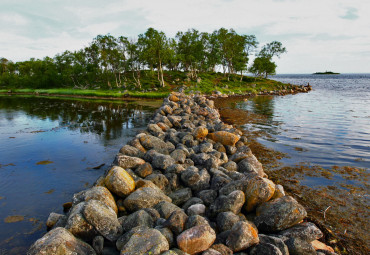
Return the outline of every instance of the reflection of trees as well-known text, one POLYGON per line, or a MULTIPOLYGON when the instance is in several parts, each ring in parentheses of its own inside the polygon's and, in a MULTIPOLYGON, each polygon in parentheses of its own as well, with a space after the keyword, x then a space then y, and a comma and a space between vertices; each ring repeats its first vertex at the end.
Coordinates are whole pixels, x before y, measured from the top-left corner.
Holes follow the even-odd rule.
POLYGON ((53 121, 58 121, 60 126, 66 127, 71 130, 79 130, 83 133, 90 133, 97 134, 104 142, 113 139, 121 137, 125 129, 138 128, 145 126, 148 122, 154 109, 150 107, 139 105, 129 102, 101 102, 87 101, 67 100, 43 98, 23 97, 1 97, 0 104, 0 109, 5 109, 7 118, 10 119, 12 110, 20 110, 25 112, 28 116, 44 119, 49 119, 53 121))
POLYGON ((253 98, 252 103, 251 105, 254 113, 263 115, 267 117, 267 118, 271 120, 273 118, 274 110, 273 97, 271 96, 258 96, 253 98))

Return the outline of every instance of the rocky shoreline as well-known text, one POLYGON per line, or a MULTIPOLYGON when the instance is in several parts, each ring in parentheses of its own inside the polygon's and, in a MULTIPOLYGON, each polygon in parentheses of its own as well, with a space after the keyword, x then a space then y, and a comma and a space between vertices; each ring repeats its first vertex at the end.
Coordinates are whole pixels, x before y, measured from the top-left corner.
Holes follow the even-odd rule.
POLYGON ((332 249, 319 241, 323 234, 313 223, 305 221, 306 211, 294 198, 286 195, 281 185, 276 185, 267 178, 262 165, 252 153, 248 146, 247 138, 237 129, 222 122, 213 101, 201 96, 189 96, 179 93, 172 93, 155 113, 146 130, 140 133, 119 151, 112 166, 105 175, 99 178, 93 187, 75 194, 71 203, 65 203, 66 214, 51 213, 47 221, 47 226, 51 230, 32 245, 27 254, 210 254, 335 254, 332 249))

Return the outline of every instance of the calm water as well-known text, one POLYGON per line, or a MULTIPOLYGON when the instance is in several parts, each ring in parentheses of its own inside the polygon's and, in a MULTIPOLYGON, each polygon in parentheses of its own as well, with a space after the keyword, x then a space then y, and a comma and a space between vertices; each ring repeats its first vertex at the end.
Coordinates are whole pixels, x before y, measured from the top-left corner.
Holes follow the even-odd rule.
POLYGON ((160 105, 162 101, 127 102, 66 100, 28 97, 0 96, 0 254, 24 254, 30 245, 46 231, 45 223, 48 215, 51 211, 62 213, 62 203, 70 201, 73 193, 78 192, 92 185, 97 178, 106 170, 113 160, 120 147, 136 134, 138 130, 145 127, 155 109, 160 105), (106 164, 99 169, 92 169, 102 164, 106 164), (13 220, 21 220, 13 223, 6 223, 13 220), (16 218, 8 216, 22 216, 16 218))
POLYGON ((286 152, 290 157, 282 161, 289 165, 304 162, 325 167, 338 166, 351 166, 363 168, 370 168, 370 74, 353 75, 342 75, 276 75, 273 79, 287 83, 305 85, 309 83, 313 88, 312 92, 293 95, 272 97, 257 97, 246 102, 240 102, 235 106, 240 109, 245 109, 253 112, 262 114, 267 117, 267 121, 262 123, 252 123, 245 125, 245 128, 253 130, 265 130, 271 136, 260 138, 260 142, 279 151, 286 152))

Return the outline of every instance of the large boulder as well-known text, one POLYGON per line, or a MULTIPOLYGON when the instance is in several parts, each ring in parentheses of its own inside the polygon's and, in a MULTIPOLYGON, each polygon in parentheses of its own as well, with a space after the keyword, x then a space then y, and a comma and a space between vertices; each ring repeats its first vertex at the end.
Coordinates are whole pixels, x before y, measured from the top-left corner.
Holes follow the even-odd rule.
POLYGON ((159 153, 164 154, 168 154, 168 145, 162 140, 161 139, 151 135, 144 135, 139 138, 140 142, 142 145, 146 150, 150 150, 153 149, 159 153))
POLYGON ((216 131, 218 132, 211 133, 206 136, 216 142, 220 142, 223 145, 227 145, 234 146, 236 142, 238 142, 240 138, 239 136, 229 132, 223 131, 216 131))
POLYGON ((249 181, 247 186, 245 190, 246 203, 245 206, 246 211, 249 212, 253 211, 257 206, 271 199, 275 191, 275 184, 271 181, 265 178, 258 177, 249 181))
POLYGON ((216 234, 214 230, 208 225, 200 225, 188 229, 180 234, 177 238, 177 243, 179 248, 185 252, 191 254, 195 254, 207 250, 212 245, 216 238, 216 234))
POLYGON ((50 254, 64 254, 68 255, 81 254, 87 254, 92 255, 96 254, 95 250, 88 244, 80 240, 73 236, 70 232, 63 228, 59 227, 52 230, 36 241, 30 248, 27 254, 29 255, 50 254))
POLYGON ((113 166, 109 171, 105 178, 104 182, 106 187, 112 192, 117 195, 121 197, 125 197, 131 193, 135 188, 135 182, 131 176, 122 168, 117 166, 113 166))
POLYGON ((138 189, 129 195, 124 201, 124 206, 130 211, 136 211, 145 208, 149 208, 155 205, 161 201, 163 201, 172 202, 171 198, 170 198, 163 193, 160 189, 156 189, 149 187, 144 187, 139 189, 138 189))
POLYGON ((240 221, 236 223, 235 223, 231 230, 229 235, 226 240, 226 245, 235 252, 243 250, 259 242, 258 232, 254 224, 247 221, 240 221))
POLYGON ((110 207, 117 213, 118 211, 116 203, 112 195, 109 190, 105 187, 101 186, 95 186, 91 188, 80 192, 73 195, 72 204, 73 206, 76 205, 81 202, 86 201, 92 200, 96 200, 100 201, 104 203, 108 206, 110 207))
POLYGON ((257 207, 256 212, 257 217, 254 220, 255 223, 259 230, 265 232, 275 232, 287 229, 302 221, 307 215, 306 210, 293 198, 289 196, 283 196, 285 197, 278 198, 268 202, 266 202, 257 207))
POLYGON ((117 218, 115 211, 111 208, 103 203, 97 200, 89 200, 85 205, 83 209, 83 214, 88 222, 95 227, 98 232, 107 239, 111 241, 115 241, 122 233, 122 227, 120 223, 117 218))

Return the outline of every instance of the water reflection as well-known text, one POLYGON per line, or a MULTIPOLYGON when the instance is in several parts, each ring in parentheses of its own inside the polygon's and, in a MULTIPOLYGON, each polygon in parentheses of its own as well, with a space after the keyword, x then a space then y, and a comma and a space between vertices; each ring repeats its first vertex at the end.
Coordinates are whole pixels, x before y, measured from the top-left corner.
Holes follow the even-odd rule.
POLYGON ((70 201, 73 194, 92 185, 95 180, 108 168, 120 147, 136 134, 138 130, 145 127, 157 107, 161 104, 161 100, 153 101, 144 100, 139 102, 131 102, 91 100, 67 100, 63 99, 7 96, 0 96, 0 253, 13 254, 25 254, 29 246, 46 231, 45 222, 51 211, 62 213, 62 203, 70 201), (102 168, 97 170, 92 168, 103 164, 102 168), (9 219, 23 219, 18 221, 9 221, 9 219))

